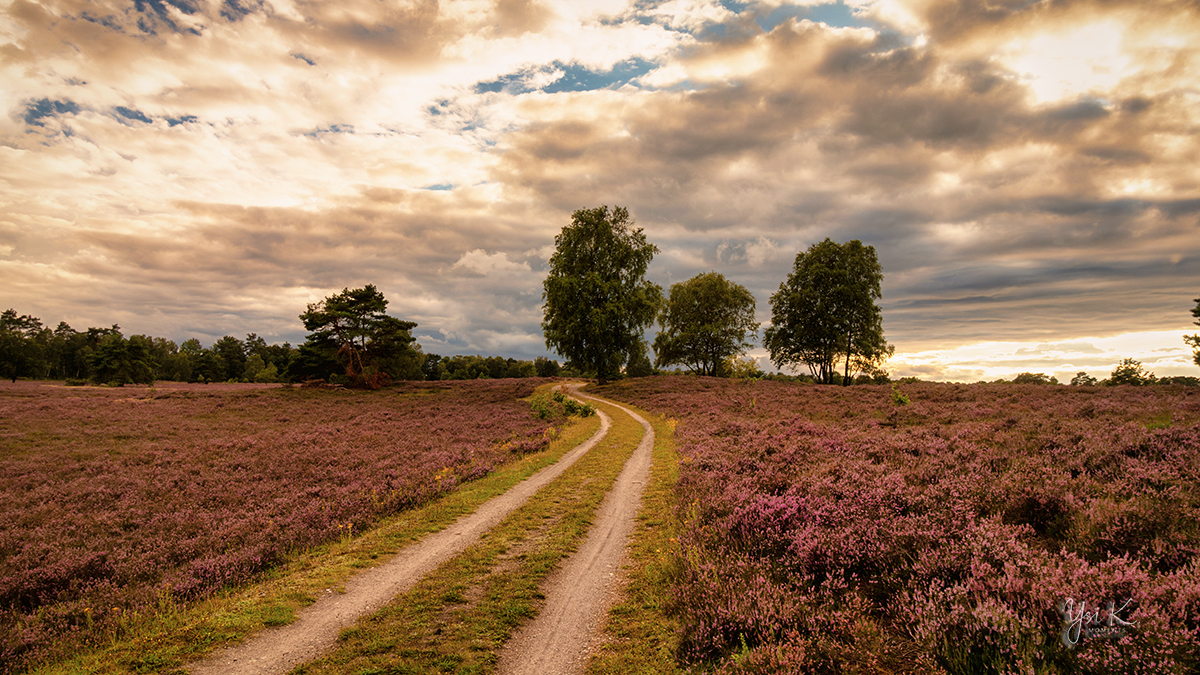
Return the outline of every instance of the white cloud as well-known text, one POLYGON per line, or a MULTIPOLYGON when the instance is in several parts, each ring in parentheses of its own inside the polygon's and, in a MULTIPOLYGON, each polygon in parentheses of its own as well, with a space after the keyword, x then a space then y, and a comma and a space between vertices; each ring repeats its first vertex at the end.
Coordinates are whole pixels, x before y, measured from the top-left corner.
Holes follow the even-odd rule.
POLYGON ((1123 52, 1122 46, 1125 29, 1117 20, 1112 19, 1081 26, 1072 26, 1068 29, 1022 37, 1007 45, 996 58, 998 62, 1013 70, 1027 80, 1037 102, 1043 104, 1094 92, 1109 90, 1134 71, 1132 59, 1123 52))
POLYGON ((646 12, 647 15, 663 21, 666 25, 691 31, 699 30, 708 25, 721 23, 736 17, 734 13, 717 3, 704 0, 669 0, 646 12))
POLYGON ((506 252, 488 253, 481 249, 476 249, 463 254, 458 261, 452 267, 461 268, 486 276, 496 274, 501 275, 525 273, 532 272, 528 263, 510 261, 506 252))
POLYGON ((751 268, 758 268, 768 262, 775 262, 789 256, 794 256, 794 252, 784 251, 778 243, 764 236, 759 236, 751 240, 733 241, 726 241, 719 244, 716 250, 717 260, 726 264, 744 264, 751 268))

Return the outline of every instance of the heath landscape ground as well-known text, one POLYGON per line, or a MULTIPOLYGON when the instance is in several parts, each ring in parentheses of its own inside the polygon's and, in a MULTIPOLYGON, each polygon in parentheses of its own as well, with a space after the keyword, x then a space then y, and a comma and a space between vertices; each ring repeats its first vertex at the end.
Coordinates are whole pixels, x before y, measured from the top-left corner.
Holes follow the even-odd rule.
POLYGON ((670 609, 680 626, 680 661, 719 672, 1188 673, 1200 668, 1200 389, 1176 387, 1095 387, 922 384, 846 388, 676 377, 627 380, 597 389, 595 393, 676 418, 675 440, 681 463, 674 504, 680 530, 670 609))
POLYGON ((511 458, 545 447, 556 418, 532 413, 527 398, 540 381, 504 380, 457 384, 411 384, 376 392, 331 391, 256 385, 181 385, 133 388, 65 387, 26 381, 0 386, 0 671, 8 671, 110 639, 136 614, 150 612, 165 601, 182 603, 255 578, 291 552, 356 535, 378 519, 425 502, 489 471, 511 458))
MULTIPOLYGON (((765 673, 1190 673, 1200 665, 1200 390, 1181 386, 1135 387, 929 383, 844 387, 692 377, 630 378, 589 391, 649 412, 658 432, 654 464, 630 554, 629 588, 614 608, 590 671, 765 673)), ((557 432, 546 398, 528 400, 539 380, 405 385, 369 393, 228 385, 112 389, 55 387, 26 381, 0 387, 0 603, 4 671, 118 639, 132 617, 194 602, 260 578, 299 550, 355 538, 381 519, 488 479, 512 458, 542 448, 557 432)), ((460 659, 455 635, 494 629, 493 618, 465 620, 490 605, 462 589, 492 587, 503 576, 447 566, 406 598, 343 636, 337 651, 313 666, 338 671, 377 652, 373 645, 420 641, 429 664, 474 663, 489 673, 492 659, 460 659), (455 630, 438 631, 413 623, 418 604, 455 630)), ((530 506, 528 527, 515 520, 479 550, 525 539, 562 520, 582 533, 591 507, 624 454, 582 462, 576 480, 601 486, 587 495, 568 480, 530 506)), ((525 607, 502 634, 536 613, 538 593, 531 585, 525 607)), ((136 659, 128 670, 163 670, 136 659)))

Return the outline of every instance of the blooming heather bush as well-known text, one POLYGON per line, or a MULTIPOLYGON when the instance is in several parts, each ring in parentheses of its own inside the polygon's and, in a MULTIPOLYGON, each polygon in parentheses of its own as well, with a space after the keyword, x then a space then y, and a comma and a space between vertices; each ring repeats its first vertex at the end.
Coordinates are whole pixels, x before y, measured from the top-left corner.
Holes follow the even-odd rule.
POLYGON ((603 394, 678 418, 675 436, 683 460, 678 488, 682 573, 676 584, 677 609, 684 619, 683 657, 723 672, 1184 673, 1200 670, 1200 393, 1193 389, 1072 388, 1060 386, 912 384, 899 387, 911 403, 897 409, 888 387, 827 387, 675 377, 625 381, 601 389, 603 394), (1100 609, 1115 601, 1118 619, 1133 624, 1118 641, 1083 636, 1071 650, 1061 642, 1065 622, 1058 606, 1070 598, 1100 609))
POLYGON ((176 386, 154 390, 63 388, 25 382, 0 387, 0 672, 10 672, 74 643, 99 640, 127 613, 152 606, 163 592, 183 601, 253 578, 291 551, 357 532, 379 517, 416 505, 486 473, 511 454, 539 449, 545 445, 549 423, 534 419, 522 398, 532 393, 536 380, 502 380, 461 383, 410 384, 378 392, 319 391, 245 385, 176 386))

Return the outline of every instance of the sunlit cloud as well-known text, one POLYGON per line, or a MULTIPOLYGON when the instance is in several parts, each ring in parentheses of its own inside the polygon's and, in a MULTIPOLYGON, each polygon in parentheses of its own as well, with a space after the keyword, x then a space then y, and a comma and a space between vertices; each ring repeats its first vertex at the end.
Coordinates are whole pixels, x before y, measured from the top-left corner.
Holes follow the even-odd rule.
POLYGON ((951 349, 895 354, 887 366, 895 376, 916 376, 928 379, 967 382, 982 380, 1010 379, 1023 372, 1041 373, 1055 377, 1065 383, 1081 371, 1102 380, 1124 359, 1134 359, 1159 376, 1196 375, 1191 350, 1183 343, 1182 335, 1188 334, 1186 326, 1177 331, 1158 331, 1127 333, 1105 337, 1084 338, 1051 342, 987 342, 963 345, 951 349))
POLYGON ((1132 60, 1123 50, 1124 27, 1115 20, 1107 20, 1088 25, 1075 26, 1059 31, 1021 38, 1008 46, 996 59, 1027 81, 1037 103, 1042 104, 1113 88, 1125 77, 1135 72, 1132 60))
POLYGON ((480 275, 487 276, 497 274, 508 274, 526 272, 531 272, 528 263, 520 263, 509 260, 505 252, 488 253, 481 249, 476 249, 465 253, 453 266, 465 269, 480 275))
MULTIPOLYGON (((577 208, 623 205, 660 250, 648 275, 663 287, 714 270, 754 292, 760 321, 798 252, 827 237, 875 245, 884 268, 884 327, 910 372, 954 379, 991 379, 1022 365, 1102 371, 1108 366, 1071 352, 1029 359, 1014 350, 1133 334, 1150 343, 1188 318, 1200 272, 1194 243, 1200 235, 1199 19, 1186 2, 971 3, 952 0, 573 2, 490 0, 451 3, 271 2, 236 12, 216 3, 19 2, 0 9, 0 80, 6 108, 0 119, 0 280, 14 309, 78 327, 119 323, 126 330, 182 339, 254 332, 273 340, 301 341, 304 305, 347 287, 375 283, 430 352, 540 356, 541 283, 556 235, 577 208), (999 362, 993 353, 953 350, 986 343, 1021 344, 999 362)), ((1153 370, 1194 368, 1158 353, 1153 370)))

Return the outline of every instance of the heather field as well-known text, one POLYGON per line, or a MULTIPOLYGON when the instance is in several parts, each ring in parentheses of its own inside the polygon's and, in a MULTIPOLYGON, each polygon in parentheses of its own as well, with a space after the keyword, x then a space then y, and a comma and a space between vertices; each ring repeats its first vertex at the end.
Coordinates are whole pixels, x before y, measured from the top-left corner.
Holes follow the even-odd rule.
POLYGON ((293 551, 357 533, 377 519, 424 502, 490 470, 514 455, 542 448, 553 434, 550 419, 538 419, 524 400, 542 380, 501 380, 458 383, 418 383, 374 392, 313 390, 261 385, 182 385, 119 388, 65 387, 36 382, 0 383, 0 672, 7 672, 78 646, 108 639, 128 615, 151 608, 166 598, 183 602, 256 577, 293 551))
POLYGON ((1187 673, 1200 671, 1200 390, 1175 387, 1096 387, 923 384, 847 388, 675 377, 628 380, 598 389, 597 393, 678 419, 675 438, 682 460, 675 505, 682 524, 672 607, 683 628, 680 658, 685 664, 722 673, 786 672, 1113 673, 1187 673))

